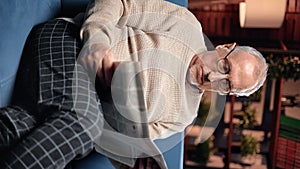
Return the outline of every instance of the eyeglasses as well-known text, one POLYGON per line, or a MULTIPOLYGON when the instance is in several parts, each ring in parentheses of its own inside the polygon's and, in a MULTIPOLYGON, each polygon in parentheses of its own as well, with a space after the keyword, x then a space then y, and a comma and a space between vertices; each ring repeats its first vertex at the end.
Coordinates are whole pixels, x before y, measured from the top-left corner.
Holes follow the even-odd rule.
MULTIPOLYGON (((230 71, 231 65, 227 58, 234 50, 235 48, 235 46, 232 50, 227 53, 225 57, 218 60, 217 64, 217 68, 219 72, 219 73, 224 74, 228 74, 230 71)), ((219 91, 225 94, 226 94, 230 93, 231 89, 231 83, 228 78, 224 78, 217 81, 218 85, 218 87, 219 91)))

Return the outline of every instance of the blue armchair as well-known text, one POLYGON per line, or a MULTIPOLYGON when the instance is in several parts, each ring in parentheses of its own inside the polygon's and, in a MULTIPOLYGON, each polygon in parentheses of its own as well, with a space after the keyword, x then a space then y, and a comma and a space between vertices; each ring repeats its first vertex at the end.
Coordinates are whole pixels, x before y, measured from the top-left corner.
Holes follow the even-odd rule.
MULTIPOLYGON (((24 45, 28 35, 33 26, 46 21, 52 18, 60 16, 73 16, 80 11, 84 11, 89 0, 41 0, 43 1, 35 0, 2 0, 0 3, 0 33, 1 31, 0 38, 0 108, 9 105, 12 95, 17 70, 24 45)), ((159 148, 164 147, 170 143, 178 142, 178 144, 163 154, 170 169, 183 169, 183 133, 179 133, 162 140, 158 140, 155 142, 159 148)), ((73 165, 69 165, 68 168, 81 169, 91 169, 95 168, 100 169, 108 169, 113 168, 107 157, 95 152, 93 152, 86 157, 80 160, 72 161, 73 165)), ((187 7, 187 0, 168 0, 179 5, 187 7)))

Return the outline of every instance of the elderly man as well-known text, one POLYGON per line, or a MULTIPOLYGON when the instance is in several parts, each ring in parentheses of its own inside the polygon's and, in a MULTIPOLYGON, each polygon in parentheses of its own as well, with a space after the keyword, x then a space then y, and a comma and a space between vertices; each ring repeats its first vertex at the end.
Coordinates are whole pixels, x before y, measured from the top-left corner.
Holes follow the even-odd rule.
POLYGON ((145 93, 145 102, 147 106, 147 113, 151 139, 166 137, 176 132, 181 131, 195 118, 201 97, 205 90, 212 90, 222 94, 249 95, 262 86, 267 74, 267 65, 262 55, 252 47, 235 47, 236 43, 219 46, 213 51, 206 51, 201 25, 193 15, 187 10, 165 1, 158 0, 154 1, 143 1, 101 0, 96 0, 89 8, 80 34, 84 40, 85 44, 78 60, 93 78, 99 78, 102 91, 105 91, 110 84, 114 70, 121 61, 133 61, 141 63, 142 71, 143 88, 145 93))
POLYGON ((54 20, 36 27, 33 31, 26 48, 27 56, 21 63, 20 76, 33 78, 19 79, 17 84, 19 95, 12 106, 0 109, 0 149, 7 153, 0 160, 6 168, 62 168, 73 159, 85 155, 93 149, 93 142, 99 144, 99 138, 103 125, 103 119, 101 105, 98 98, 103 98, 111 85, 115 69, 121 62, 128 61, 138 62, 141 66, 141 77, 150 139, 164 138, 180 131, 190 124, 196 116, 202 94, 206 90, 212 90, 224 94, 249 95, 261 87, 266 77, 267 67, 265 60, 255 49, 248 47, 237 47, 233 44, 219 46, 213 51, 207 51, 204 41, 201 25, 193 15, 186 9, 162 0, 95 0, 88 9, 80 32, 83 43, 83 48, 77 34, 80 30, 73 24, 60 19, 54 20), (94 86, 95 79, 100 82, 98 86, 94 86), (98 96, 94 87, 98 88, 98 96), (80 65, 76 64, 76 58, 80 65))

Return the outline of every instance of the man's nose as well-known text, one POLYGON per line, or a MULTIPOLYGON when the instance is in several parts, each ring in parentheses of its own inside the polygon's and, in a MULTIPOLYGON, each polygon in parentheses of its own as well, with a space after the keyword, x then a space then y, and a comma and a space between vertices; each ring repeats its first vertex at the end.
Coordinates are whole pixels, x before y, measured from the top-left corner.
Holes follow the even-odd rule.
POLYGON ((208 78, 209 81, 212 82, 227 78, 228 78, 228 74, 224 74, 217 72, 210 72, 207 78, 208 78))

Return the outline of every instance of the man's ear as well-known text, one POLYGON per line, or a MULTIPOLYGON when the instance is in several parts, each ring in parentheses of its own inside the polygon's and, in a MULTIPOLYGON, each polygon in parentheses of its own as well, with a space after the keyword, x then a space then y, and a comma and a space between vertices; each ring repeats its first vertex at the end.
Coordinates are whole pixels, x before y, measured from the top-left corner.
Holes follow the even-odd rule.
POLYGON ((231 50, 236 46, 236 42, 235 42, 233 43, 232 43, 220 45, 217 46, 216 49, 222 49, 223 48, 224 49, 231 50))
POLYGON ((218 45, 216 48, 216 50, 219 56, 222 57, 223 57, 231 50, 236 46, 236 43, 229 43, 231 44, 218 45))

